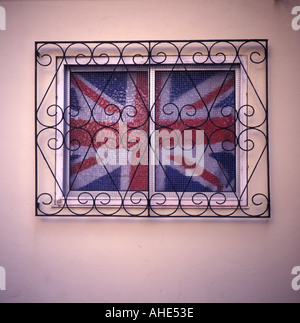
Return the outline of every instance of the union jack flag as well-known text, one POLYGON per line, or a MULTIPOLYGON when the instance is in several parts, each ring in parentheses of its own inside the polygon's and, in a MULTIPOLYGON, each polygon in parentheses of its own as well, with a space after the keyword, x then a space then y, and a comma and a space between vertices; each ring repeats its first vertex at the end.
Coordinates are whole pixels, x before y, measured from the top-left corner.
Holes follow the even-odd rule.
POLYGON ((70 190, 81 191, 148 191, 148 165, 131 165, 131 163, 120 163, 120 154, 117 159, 117 163, 113 165, 107 164, 103 165, 99 160, 97 153, 98 149, 108 147, 110 138, 114 135, 116 151, 126 153, 135 143, 129 142, 123 143, 129 132, 139 128, 148 134, 148 72, 109 71, 111 72, 76 72, 71 74, 70 103, 71 117, 70 126, 70 141, 71 145, 70 164, 70 190), (129 130, 120 129, 122 124, 127 126, 129 130), (100 140, 98 135, 100 132, 104 133, 100 140))
POLYGON ((234 146, 235 140, 235 79, 233 71, 155 71, 155 103, 149 110, 148 75, 147 71, 128 71, 71 72, 70 101, 70 190, 79 191, 148 191, 149 166, 143 164, 121 163, 120 156, 137 143, 127 140, 125 149, 123 139, 124 135, 138 129, 149 135, 149 122, 155 122, 155 130, 159 132, 164 130, 171 131, 177 130, 182 133, 186 130, 194 131, 199 130, 204 131, 204 171, 200 174, 193 173, 195 166, 188 164, 182 156, 176 155, 175 150, 170 149, 169 157, 169 164, 162 160, 162 144, 155 148, 155 153, 158 160, 154 172, 156 192, 212 192, 235 191, 236 169, 236 162, 234 146), (97 153, 99 148, 106 147, 114 132, 116 141, 115 148, 121 154, 116 158, 117 163, 113 165, 100 163, 97 153), (101 130, 108 133, 99 139, 98 135, 101 130), (155 121, 150 115, 150 111, 155 108, 155 121), (122 123, 127 125, 129 130, 120 129, 122 123))
MULTIPOLYGON (((172 162, 166 166, 161 159, 162 154, 160 152, 160 163, 156 167, 156 192, 222 192, 235 191, 235 176, 236 168, 234 144, 235 140, 235 76, 234 71, 201 70, 203 71, 164 71, 156 72, 156 128, 160 130, 165 129, 179 130, 182 134, 187 130, 204 130, 204 170, 200 176, 193 172, 197 163, 193 165, 187 164, 182 154, 176 155, 176 150, 171 148, 169 158, 172 162), (192 169, 189 175, 187 169, 192 169)), ((193 141, 194 149, 196 143, 195 134, 193 134, 193 141)))

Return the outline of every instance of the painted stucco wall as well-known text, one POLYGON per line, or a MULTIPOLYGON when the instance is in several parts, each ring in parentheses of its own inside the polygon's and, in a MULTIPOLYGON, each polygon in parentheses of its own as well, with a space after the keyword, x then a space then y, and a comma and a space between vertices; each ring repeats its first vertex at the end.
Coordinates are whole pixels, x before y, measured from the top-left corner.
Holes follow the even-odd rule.
POLYGON ((293 266, 300 266, 299 155, 298 147, 300 114, 299 76, 300 72, 300 32, 292 29, 292 10, 300 1, 276 0, 172 0, 26 1, 0 1, 6 12, 6 31, 0 31, 0 220, 0 265, 6 269, 6 291, 0 291, 0 302, 224 302, 300 302, 300 291, 294 291, 291 286, 293 266), (269 38, 269 103, 271 188, 272 216, 269 220, 189 219, 112 219, 36 218, 34 202, 34 41, 96 40, 223 39, 269 38))

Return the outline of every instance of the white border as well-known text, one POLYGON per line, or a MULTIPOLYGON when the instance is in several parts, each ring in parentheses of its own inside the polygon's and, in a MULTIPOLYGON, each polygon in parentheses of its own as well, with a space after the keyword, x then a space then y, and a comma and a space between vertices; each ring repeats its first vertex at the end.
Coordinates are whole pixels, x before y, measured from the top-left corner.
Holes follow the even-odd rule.
MULTIPOLYGON (((243 106, 247 106, 247 57, 240 57, 226 56, 225 62, 223 57, 215 56, 211 59, 201 57, 204 62, 202 66, 195 64, 192 56, 181 56, 180 59, 175 56, 168 56, 162 64, 154 64, 150 65, 149 82, 149 106, 153 107, 155 103, 155 71, 162 70, 162 71, 171 70, 172 68, 163 65, 172 65, 176 64, 176 70, 181 70, 180 65, 189 65, 189 71, 194 64, 196 70, 228 70, 228 65, 232 65, 232 70, 235 70, 236 108, 238 109, 243 106)), ((61 57, 57 57, 56 63, 59 68, 57 74, 57 105, 63 108, 69 105, 69 95, 66 90, 71 86, 68 84, 69 76, 69 71, 65 67, 69 65, 79 71, 86 71, 87 66, 93 71, 98 71, 102 68, 107 68, 111 65, 123 66, 128 65, 132 67, 137 64, 137 70, 148 70, 149 65, 138 65, 145 63, 145 59, 137 57, 134 61, 132 57, 123 57, 121 61, 119 57, 111 57, 108 65, 100 65, 107 62, 107 58, 97 58, 97 64, 91 61, 87 65, 83 65, 90 60, 87 58, 66 57, 64 61, 61 57)), ((210 201, 211 207, 226 208, 233 208, 238 206, 236 194, 240 200, 240 206, 247 207, 248 202, 247 173, 248 166, 247 157, 247 152, 237 148, 236 165, 237 193, 221 192, 220 194, 215 192, 206 192, 204 193, 210 201), (221 194, 226 195, 226 202, 221 204, 223 198, 221 194), (246 189, 241 199, 240 197, 243 189, 246 189)), ((60 188, 65 190, 69 180, 69 163, 69 154, 63 149, 58 149, 56 153, 56 178, 54 207, 61 207, 66 204, 71 207, 81 207, 93 205, 93 199, 87 197, 84 204, 78 203, 78 196, 84 192, 72 191, 66 202, 60 188)), ((130 200, 130 196, 136 191, 107 192, 111 197, 111 203, 107 205, 97 204, 97 207, 119 207, 121 204, 121 195, 124 200, 124 206, 139 207, 143 207, 147 206, 148 200, 137 205, 130 200)), ((159 203, 163 202, 164 198, 155 197, 151 199, 151 205, 158 203, 154 208, 165 207, 178 207, 178 199, 176 193, 162 192, 167 198, 167 202, 159 206, 159 203)), ((201 199, 197 198, 197 203, 202 202, 201 205, 196 205, 191 201, 192 197, 195 193, 185 193, 180 205, 192 208, 206 208, 208 204, 206 198, 201 199)), ((150 197, 159 192, 155 192, 155 155, 153 151, 149 151, 149 157, 152 161, 149 173, 150 177, 149 190, 150 197)), ((237 121, 236 134, 237 138, 246 127, 237 121)), ((63 121, 56 127, 63 133, 67 133, 63 121)), ((158 56, 151 59, 157 63, 162 61, 162 57, 158 56)), ((89 193, 94 197, 101 193, 107 193, 105 192, 94 191, 89 193)), ((155 125, 151 122, 149 128, 151 134, 155 129, 155 125)), ((241 121, 246 124, 248 118, 244 115, 241 121)), ((247 140, 247 133, 245 130, 242 140, 247 140)), ((155 119, 155 109, 152 109, 152 118, 155 119)), ((155 140, 155 136, 151 136, 151 140, 155 140)), ((155 146, 155 142, 151 142, 153 147, 155 146)), ((142 192, 147 196, 148 192, 142 192)))

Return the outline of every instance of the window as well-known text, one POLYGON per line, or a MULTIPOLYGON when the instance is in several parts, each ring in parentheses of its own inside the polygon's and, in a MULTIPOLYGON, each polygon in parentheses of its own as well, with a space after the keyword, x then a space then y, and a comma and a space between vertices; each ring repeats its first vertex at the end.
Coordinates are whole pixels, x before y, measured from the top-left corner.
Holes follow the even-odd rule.
POLYGON ((267 59, 266 48, 262 42, 257 42, 260 52, 242 48, 248 43, 243 41, 232 53, 231 42, 216 41, 210 44, 199 42, 184 42, 149 43, 71 43, 66 49, 57 43, 36 44, 37 56, 37 87, 47 84, 41 96, 37 93, 37 169, 43 164, 48 174, 46 183, 37 178, 37 208, 42 215, 158 216, 268 216, 269 202, 268 192, 252 193, 252 179, 260 164, 266 164, 264 175, 268 191, 267 121, 266 116, 267 88, 256 81, 265 93, 260 95, 253 82, 257 75, 251 76, 249 67, 264 65, 267 59), (38 66, 40 70, 52 68, 52 73, 44 74, 39 82, 38 66), (47 193, 38 194, 38 189, 41 185, 48 189, 47 193), (263 140, 256 138, 263 133, 263 140), (55 92, 55 103, 51 100, 55 92), (48 47, 52 47, 51 55, 48 47))

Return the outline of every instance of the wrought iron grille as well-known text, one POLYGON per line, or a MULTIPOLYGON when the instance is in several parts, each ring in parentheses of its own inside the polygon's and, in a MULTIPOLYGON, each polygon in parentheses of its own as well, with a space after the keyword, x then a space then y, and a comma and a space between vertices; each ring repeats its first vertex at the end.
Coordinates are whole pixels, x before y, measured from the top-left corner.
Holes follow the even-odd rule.
POLYGON ((270 216, 268 122, 268 40, 193 40, 189 41, 35 42, 35 117, 36 159, 36 215, 45 216, 188 217, 266 218, 270 216))

